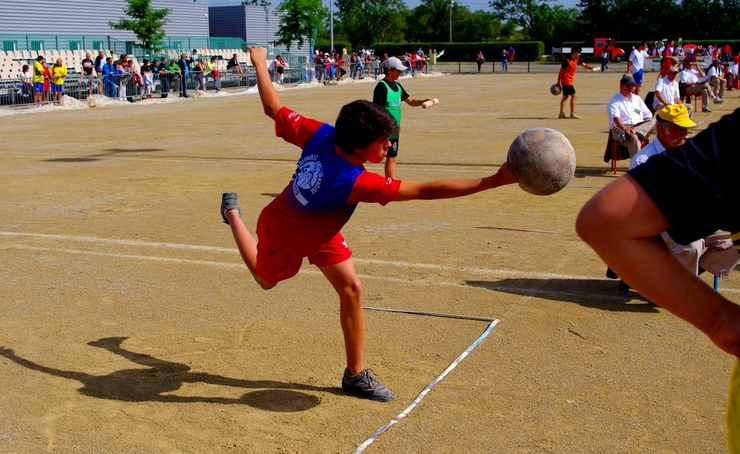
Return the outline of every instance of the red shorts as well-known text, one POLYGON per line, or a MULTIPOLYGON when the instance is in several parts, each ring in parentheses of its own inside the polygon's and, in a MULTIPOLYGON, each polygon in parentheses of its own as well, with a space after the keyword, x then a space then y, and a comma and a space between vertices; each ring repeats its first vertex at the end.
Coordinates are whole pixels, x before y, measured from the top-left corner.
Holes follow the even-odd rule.
MULTIPOLYGON (((302 264, 303 256, 285 248, 280 244, 272 241, 268 238, 264 240, 260 238, 258 244, 256 274, 267 282, 274 283, 291 278, 297 274, 302 264)), ((308 257, 310 263, 319 267, 334 265, 345 261, 351 257, 351 251, 341 233, 338 234, 328 242, 322 245, 316 253, 308 257)))

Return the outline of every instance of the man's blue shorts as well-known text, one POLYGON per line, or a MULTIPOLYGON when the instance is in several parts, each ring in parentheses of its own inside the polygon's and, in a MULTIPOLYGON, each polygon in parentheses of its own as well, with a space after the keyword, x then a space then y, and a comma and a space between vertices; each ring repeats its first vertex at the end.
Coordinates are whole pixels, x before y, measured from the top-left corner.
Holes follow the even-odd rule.
POLYGON ((633 77, 637 85, 642 85, 643 75, 643 71, 642 69, 633 73, 633 77))
POLYGON ((56 92, 63 93, 64 89, 63 91, 64 86, 62 85, 55 84, 51 84, 51 91, 54 93, 58 93, 56 92))
POLYGON ((34 84, 34 88, 36 92, 43 92, 44 90, 44 83, 42 82, 35 82, 34 84))

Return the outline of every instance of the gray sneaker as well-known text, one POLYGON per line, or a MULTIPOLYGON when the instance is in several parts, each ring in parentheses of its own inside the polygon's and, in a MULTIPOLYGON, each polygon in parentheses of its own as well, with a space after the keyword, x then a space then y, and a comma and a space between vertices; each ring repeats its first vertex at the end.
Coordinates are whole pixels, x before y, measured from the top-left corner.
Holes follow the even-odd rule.
POLYGON ((366 369, 357 375, 351 376, 346 368, 342 380, 342 387, 344 391, 350 394, 357 395, 372 400, 382 402, 387 402, 393 400, 395 396, 393 392, 379 382, 371 375, 370 370, 366 369))
POLYGON ((237 193, 223 193, 222 197, 221 212, 222 218, 224 223, 229 224, 228 220, 226 218, 225 213, 231 209, 235 209, 241 217, 241 212, 237 205, 238 199, 237 193))

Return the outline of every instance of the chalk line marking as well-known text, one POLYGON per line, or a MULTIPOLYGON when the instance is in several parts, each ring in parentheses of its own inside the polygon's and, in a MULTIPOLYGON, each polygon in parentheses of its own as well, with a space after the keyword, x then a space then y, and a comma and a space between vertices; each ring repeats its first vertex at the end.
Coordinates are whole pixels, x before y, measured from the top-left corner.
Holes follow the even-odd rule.
MULTIPOLYGON (((552 273, 543 273, 498 269, 461 267, 400 261, 354 258, 355 263, 377 265, 385 267, 391 266, 407 269, 418 269, 481 275, 499 278, 556 279, 590 281, 602 281, 602 278, 590 276, 580 276, 552 273)), ((89 243, 149 247, 182 250, 190 250, 236 254, 236 248, 229 248, 209 246, 132 240, 99 238, 97 237, 0 231, 0 237, 27 237, 89 243)), ((245 268, 244 263, 234 263, 188 259, 184 259, 106 252, 58 248, 50 248, 12 244, 7 248, 110 257, 147 261, 155 261, 194 265, 216 266, 232 268, 245 268)), ((544 295, 563 298, 587 296, 595 300, 614 301, 623 301, 624 297, 612 295, 589 294, 559 291, 527 287, 525 294, 532 296, 544 295)), ((434 279, 407 279, 361 274, 362 279, 382 280, 396 283, 419 284, 447 287, 456 287, 471 288, 465 282, 441 282, 438 277, 434 279)), ((512 290, 522 291, 524 289, 508 286, 498 286, 491 282, 485 289, 511 293, 512 290)), ((740 293, 740 289, 724 287, 720 292, 740 293)), ((311 274, 322 275, 318 270, 301 270, 301 274, 311 274)))
POLYGON ((498 319, 452 314, 437 313, 369 307, 365 307, 366 310, 385 311, 389 312, 431 316, 448 318, 465 319, 490 322, 482 334, 441 373, 430 382, 409 405, 400 413, 377 430, 354 450, 351 454, 358 454, 362 452, 370 445, 381 435, 409 414, 422 400, 431 390, 437 384, 442 380, 486 338, 493 330, 499 321, 498 319))

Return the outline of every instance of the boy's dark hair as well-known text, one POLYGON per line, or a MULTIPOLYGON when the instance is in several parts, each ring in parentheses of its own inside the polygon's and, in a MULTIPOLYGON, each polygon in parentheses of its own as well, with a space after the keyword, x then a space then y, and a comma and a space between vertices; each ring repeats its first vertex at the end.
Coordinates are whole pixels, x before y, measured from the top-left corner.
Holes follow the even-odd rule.
POLYGON ((579 46, 573 46, 571 49, 571 54, 578 52, 582 52, 582 48, 579 46))
POLYGON ((356 149, 366 147, 380 138, 385 138, 398 133, 399 129, 396 121, 385 108, 366 100, 357 100, 343 106, 340 111, 335 124, 335 145, 347 154, 355 154, 356 149))

